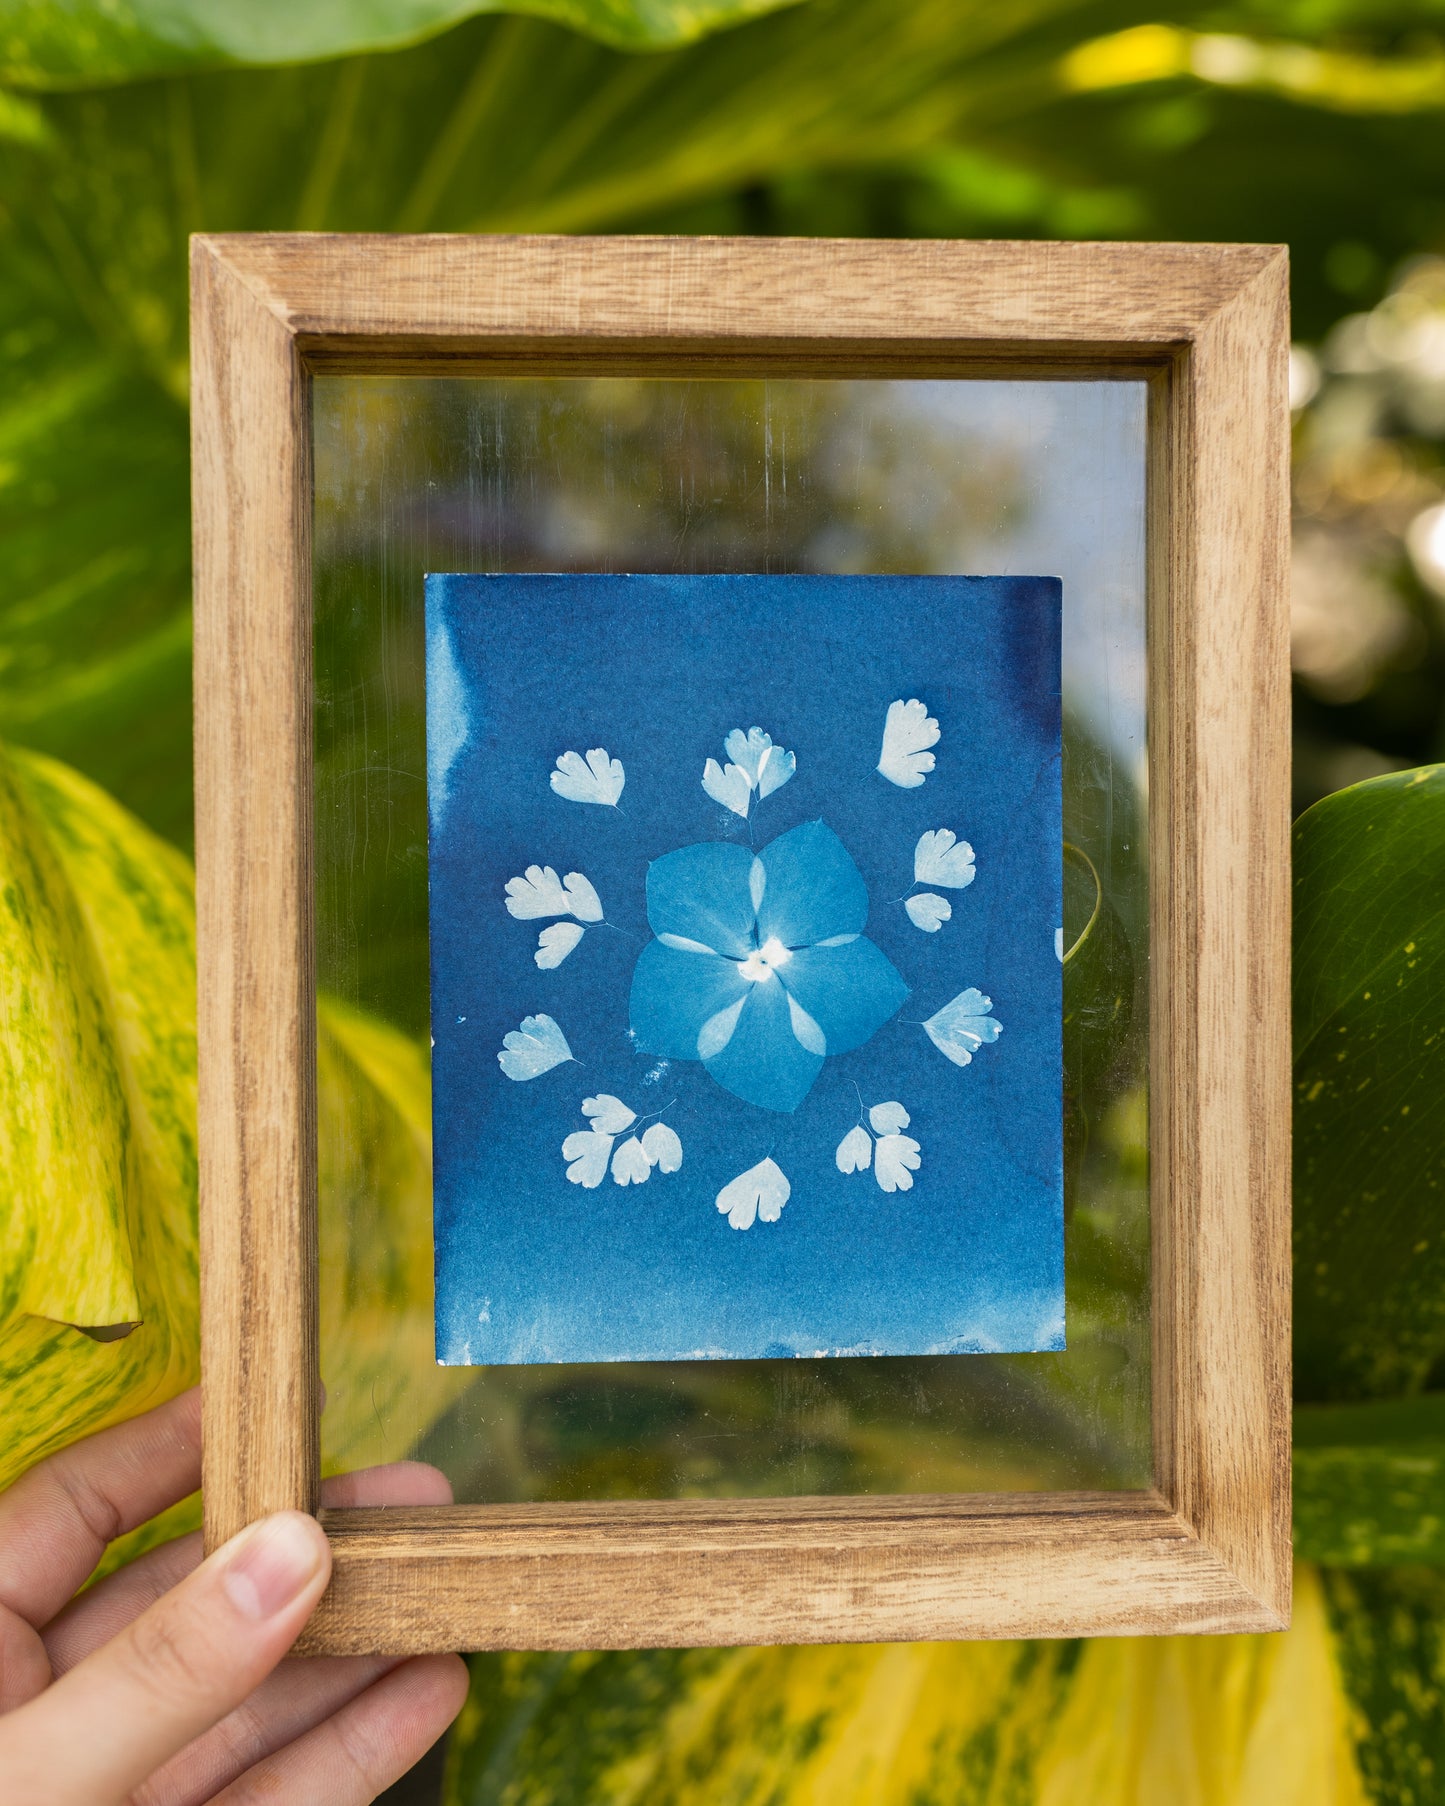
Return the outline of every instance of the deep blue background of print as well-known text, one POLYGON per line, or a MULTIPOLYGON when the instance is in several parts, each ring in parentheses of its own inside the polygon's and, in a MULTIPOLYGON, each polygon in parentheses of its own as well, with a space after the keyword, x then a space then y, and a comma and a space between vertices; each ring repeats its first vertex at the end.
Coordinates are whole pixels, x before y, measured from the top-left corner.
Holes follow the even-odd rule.
POLYGON ((430 875, 438 1359, 462 1363, 928 1353, 1062 1348, 1064 1325, 1061 1156, 1060 779, 1060 583, 1047 577, 433 576, 427 579, 430 875), (757 725, 797 755, 797 776, 753 810, 754 845, 820 815, 842 839, 869 885, 869 933, 913 988, 897 1017, 854 1053, 830 1059, 794 1115, 765 1112, 730 1096, 695 1062, 660 1063, 628 1038, 630 974, 649 933, 643 887, 649 859, 700 840, 749 840, 750 825, 710 800, 699 780, 730 728, 757 725), (662 1108, 685 1148, 680 1172, 587 1191, 566 1181, 561 1142, 586 1124, 580 1101, 611 1092, 641 1115, 662 1108), (515 921, 504 911, 504 882, 533 862, 589 876, 614 927, 591 927, 561 967, 542 972, 532 958, 542 921, 515 921), (901 1100, 923 1155, 912 1191, 883 1194, 871 1173, 839 1174, 833 1150, 860 1116, 855 1081, 865 1104, 901 1100), (920 833, 949 826, 974 846, 978 873, 936 935, 916 930, 902 909, 920 833), (876 772, 888 703, 917 696, 941 724, 934 771, 919 788, 899 789, 876 772), (960 1070, 916 1026, 970 985, 989 996, 1004 1033, 960 1070), (720 1186, 770 1153, 793 1185, 780 1221, 735 1232, 714 1206, 720 1186), (507 1080, 496 1061, 504 1033, 543 1011, 558 1020, 576 1058, 529 1082, 507 1080), (557 755, 602 746, 626 768, 620 809, 567 802, 548 787, 557 755), (448 765, 443 756, 464 724, 468 737, 448 765))

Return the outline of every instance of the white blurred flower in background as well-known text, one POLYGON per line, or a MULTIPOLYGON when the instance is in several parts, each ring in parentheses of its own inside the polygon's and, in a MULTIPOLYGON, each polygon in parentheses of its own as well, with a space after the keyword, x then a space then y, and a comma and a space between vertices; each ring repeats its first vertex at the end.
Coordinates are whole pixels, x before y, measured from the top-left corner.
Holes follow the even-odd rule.
POLYGON ((1366 696, 1384 670, 1417 646, 1422 636, 1420 626, 1397 591, 1367 561, 1360 547, 1346 534, 1306 524, 1297 524, 1293 543, 1291 577, 1291 636, 1293 669, 1302 682, 1323 701, 1341 704, 1366 696))
POLYGON ((1445 504, 1436 504, 1417 515, 1407 530, 1406 543, 1415 571, 1422 585, 1445 602, 1445 504))

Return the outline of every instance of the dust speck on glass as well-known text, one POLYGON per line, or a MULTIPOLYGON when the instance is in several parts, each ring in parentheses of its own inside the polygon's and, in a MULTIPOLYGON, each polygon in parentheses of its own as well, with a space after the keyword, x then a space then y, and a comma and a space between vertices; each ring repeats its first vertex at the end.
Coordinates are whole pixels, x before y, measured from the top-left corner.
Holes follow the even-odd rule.
POLYGON ((438 1359, 459 1364, 951 1353, 1064 1348, 1061 1043, 1060 584, 1048 577, 433 575, 427 583, 431 969, 438 1359), (870 1165, 876 1190, 850 1180, 870 1165))
MULTIPOLYGON (((315 388, 317 958, 325 1006, 347 1035, 323 1037, 321 1291, 325 1461, 338 1464, 416 1454, 441 1464, 462 1500, 1138 1486, 1150 1477, 1147 1111, 1147 853, 1144 787, 1144 388, 1138 383, 318 377, 315 388), (893 575, 1049 571, 1062 575, 1062 904, 1041 937, 1062 1005, 1063 1203, 1069 1346, 1062 1352, 805 1357, 785 1330, 755 1358, 436 1367, 430 1267, 432 1196, 426 1069, 429 987, 428 804, 466 814, 467 768, 484 725, 459 639, 427 645, 423 572, 893 575)), ((935 1108, 913 1079, 955 1087, 973 1109, 1021 1061, 1028 1024, 1021 990, 973 961, 1001 871, 969 801, 943 798, 959 749, 987 750, 997 699, 992 684, 944 697, 923 670, 870 697, 848 773, 766 693, 770 658, 800 634, 762 618, 729 639, 728 660, 750 683, 689 713, 685 756, 674 733, 619 736, 601 715, 563 722, 555 684, 533 700, 552 717, 519 832, 475 902, 518 990, 478 1048, 493 1092, 545 1115, 524 1149, 505 1134, 475 1148, 497 1182, 534 1160, 579 1223, 610 1222, 620 1243, 685 1220, 725 1266, 763 1287, 829 1215, 914 1236, 954 1180, 935 1108), (839 1053, 838 997, 867 1016, 888 1001, 840 980, 814 1009, 802 978, 852 926, 808 924, 816 940, 767 932, 752 887, 775 842, 816 821, 834 836, 868 892, 867 939, 911 994, 856 1047, 839 1053), (633 980, 671 935, 729 987, 676 1056, 633 1043, 633 980), (647 865, 716 842, 747 854, 719 887, 680 870, 675 921, 649 910, 647 865), (628 1041, 623 1075, 598 1060, 588 1012, 563 1001, 608 973, 610 1008, 628 1041), (771 1133, 711 1165, 705 1127, 747 1120, 771 1133), (869 796, 898 826, 881 864, 877 834, 848 811, 869 796), (735 917, 728 946, 697 929, 722 894, 735 917), (633 849, 632 875, 609 870, 605 836, 633 849), (820 1115, 802 1162, 787 1140, 820 1115), (794 1110, 772 1106, 817 1067, 794 1110), (748 1103, 726 1080, 772 1095, 748 1103)), ((588 664, 634 688, 648 648, 634 625, 583 637, 588 664)), ((490 1285, 471 1300, 476 1351, 510 1334, 506 1292, 490 1285)), ((614 1282, 578 1333, 612 1337, 635 1304, 614 1282)), ((699 985, 670 1022, 683 1035, 708 999, 699 985)), ((654 1264, 653 1298, 686 1316, 654 1264)), ((467 999, 445 1015, 464 1034, 476 1012, 467 999)), ((684 1338, 685 1353, 730 1351, 684 1338)))

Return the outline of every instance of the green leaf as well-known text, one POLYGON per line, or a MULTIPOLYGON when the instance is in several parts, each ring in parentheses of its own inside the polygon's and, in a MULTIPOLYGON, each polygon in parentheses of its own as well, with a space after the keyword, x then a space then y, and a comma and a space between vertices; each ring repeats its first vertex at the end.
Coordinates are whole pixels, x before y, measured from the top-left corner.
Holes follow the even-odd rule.
POLYGON ((1378 1806, 1424 1806, 1439 1799, 1445 1758, 1445 1577, 1435 1571, 1407 1570, 1324 1571, 1322 1578, 1332 1636, 1332 1653, 1355 1709, 1356 1761, 1368 1798, 1378 1806))
POLYGON ((283 0, 155 0, 74 0, 62 7, 49 0, 0 0, 0 82, 32 88, 70 88, 131 81, 157 75, 230 66, 290 64, 393 49, 423 41, 474 15, 501 12, 535 15, 620 47, 653 48, 681 44, 798 0, 310 0, 302 7, 283 0))
POLYGON ((1410 1563, 1445 1565, 1445 1392, 1412 1398, 1298 1407, 1294 1416, 1294 1543, 1297 1556, 1338 1566, 1377 1566, 1410 1563))
MULTIPOLYGON (((718 1806, 918 1806, 935 1801, 997 1806, 1063 1806, 1063 1802, 1226 1802, 1232 1806, 1365 1806, 1366 1797, 1353 1745, 1351 1703, 1341 1682, 1335 1634, 1316 1572, 1306 1566, 1297 1572, 1295 1617, 1290 1631, 1273 1636, 822 1646, 799 1648, 474 1657, 472 1694, 452 1738, 444 1797, 449 1806, 575 1806, 718 1806)), ((1363 1687, 1380 1683, 1366 1656, 1360 1663, 1363 1687)))
POLYGON ((51 1134, 27 1139, 11 1130, 3 1162, 9 1204, 0 1277, 0 1390, 0 1487, 45 1452, 175 1394, 198 1377, 198 1328, 195 1182, 194 908, 189 870, 177 856, 88 781, 46 759, 20 753, 3 763, 5 916, 0 923, 0 988, 7 1004, 0 1020, 0 1109, 25 1113, 28 1099, 45 1099, 51 1134), (117 1315, 138 1325, 120 1340, 96 1341, 75 1325, 116 1323, 117 1315), (49 999, 69 991, 74 1005, 57 1012, 34 975, 50 978, 49 999), (17 1239, 31 1221, 41 1233, 17 1239))
MULTIPOLYGON (((81 766, 177 845, 190 844, 189 547, 185 247, 195 229, 597 229, 758 181, 799 163, 891 156, 929 143, 991 80, 979 59, 1004 50, 1043 15, 1067 15, 1069 0, 967 0, 829 0, 769 16, 692 48, 628 56, 534 18, 478 19, 404 51, 309 66, 190 75, 27 102, 27 130, 0 141, 0 543, 7 580, 0 592, 0 733, 81 766)), ((76 13, 47 7, 15 16, 67 30, 76 13)), ((252 8, 216 6, 216 17, 247 19, 252 8)))
POLYGON ((1295 1365, 1297 1397, 1314 1400, 1418 1390, 1445 1349, 1445 1239, 1440 1230, 1445 1161, 1445 829, 1445 765, 1372 780, 1328 797, 1300 818, 1294 835, 1295 1365))
MULTIPOLYGON (((0 1489, 43 1454, 182 1391, 198 1377, 198 1304, 194 906, 190 864, 79 773, 35 753, 0 751, 0 1154, 7 1199, 0 1256, 0 1489)), ((395 1455, 383 1425, 393 1414, 410 1437, 423 1432, 470 1376, 438 1370, 432 1361, 429 1076, 424 1050, 394 1029, 323 998, 319 1010, 322 1363, 331 1393, 322 1433, 328 1470, 395 1455)), ((184 1505, 167 1522, 186 1522, 184 1505)))

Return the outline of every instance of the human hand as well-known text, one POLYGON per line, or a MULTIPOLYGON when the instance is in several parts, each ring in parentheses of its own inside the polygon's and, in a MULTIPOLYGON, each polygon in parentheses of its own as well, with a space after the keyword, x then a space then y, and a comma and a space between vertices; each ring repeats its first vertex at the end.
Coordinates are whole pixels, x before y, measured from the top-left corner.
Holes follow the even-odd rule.
MULTIPOLYGON (((458 1657, 283 1659, 323 1592, 330 1574, 330 1550, 317 1521, 299 1512, 284 1512, 250 1526, 203 1562, 198 1534, 152 1550, 75 1600, 109 1542, 195 1489, 200 1479, 200 1396, 194 1390, 129 1423, 98 1433, 37 1465, 0 1498, 0 1801, 10 1806, 242 1806, 263 1800, 302 1806, 362 1806, 408 1769, 445 1730, 466 1697, 467 1670, 458 1657)), ((449 1503, 448 1482, 430 1466, 402 1463, 337 1478, 322 1488, 330 1506, 449 1503)))

